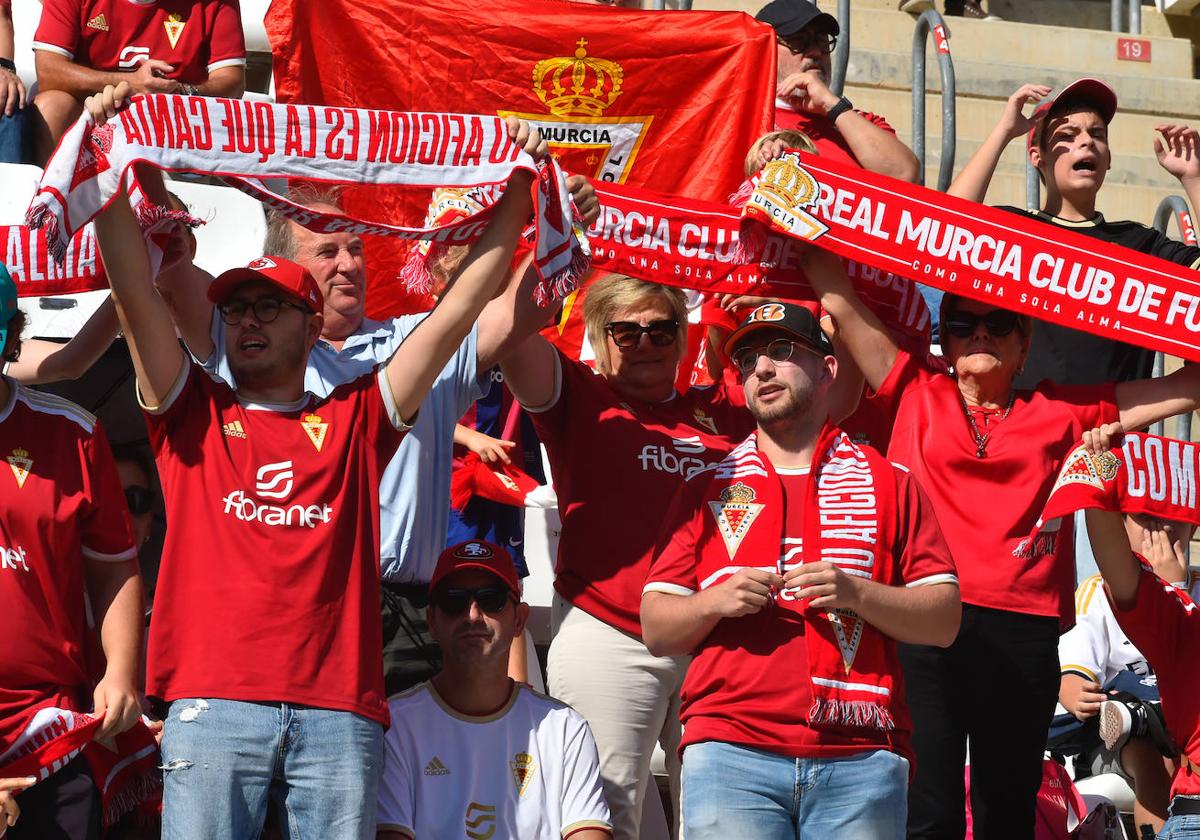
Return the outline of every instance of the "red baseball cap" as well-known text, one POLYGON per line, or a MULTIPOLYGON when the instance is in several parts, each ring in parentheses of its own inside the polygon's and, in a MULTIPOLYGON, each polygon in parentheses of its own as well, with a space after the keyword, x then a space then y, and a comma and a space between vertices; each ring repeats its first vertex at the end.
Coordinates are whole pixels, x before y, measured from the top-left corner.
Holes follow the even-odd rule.
POLYGON ((1053 92, 1038 104, 1032 116, 1042 116, 1028 135, 1027 147, 1032 148, 1038 141, 1038 137, 1051 109, 1060 101, 1068 101, 1093 106, 1106 125, 1110 123, 1117 111, 1117 96, 1112 87, 1102 80, 1091 77, 1085 77, 1076 80, 1053 92))
POLYGON ((237 288, 247 282, 258 280, 266 280, 289 294, 299 298, 315 313, 323 312, 323 296, 315 280, 309 271, 297 263, 278 257, 263 256, 251 261, 246 267, 234 268, 222 273, 209 287, 207 294, 209 300, 215 304, 221 303, 237 288))
POLYGON ((459 543, 446 549, 439 557, 430 585, 430 592, 434 591, 445 578, 459 571, 470 569, 477 569, 489 572, 498 577, 519 599, 520 595, 520 584, 512 557, 503 548, 490 542, 481 540, 472 540, 459 543))

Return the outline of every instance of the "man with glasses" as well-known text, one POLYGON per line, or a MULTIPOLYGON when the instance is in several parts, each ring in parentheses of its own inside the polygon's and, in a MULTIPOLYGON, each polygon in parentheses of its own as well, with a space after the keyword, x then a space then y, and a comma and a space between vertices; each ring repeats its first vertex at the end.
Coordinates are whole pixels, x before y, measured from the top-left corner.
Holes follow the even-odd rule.
POLYGON ((755 18, 774 27, 777 37, 777 90, 775 128, 802 131, 815 143, 821 156, 843 164, 857 166, 909 182, 916 182, 920 167, 915 156, 896 136, 894 130, 883 117, 854 109, 849 99, 830 90, 831 58, 840 30, 837 20, 807 0, 772 0, 757 13, 755 18))
POLYGON ((512 558, 500 547, 485 541, 466 541, 442 552, 430 583, 428 624, 443 653, 443 669, 432 678, 390 700, 393 725, 386 736, 383 776, 380 786, 377 825, 378 840, 431 840, 454 837, 509 837, 524 840, 605 840, 612 835, 608 809, 602 794, 596 745, 584 719, 570 707, 510 679, 507 674, 509 648, 522 634, 530 609, 522 601, 512 558))
MULTIPOLYGON (((432 384, 508 271, 521 231, 531 216, 531 173, 516 171, 481 237, 441 303, 379 368, 318 398, 305 391, 306 362, 323 326, 324 297, 311 273, 293 261, 264 257, 220 275, 206 291, 227 327, 225 349, 238 386, 233 389, 190 362, 178 341, 166 304, 153 288, 144 240, 123 193, 96 220, 97 238, 130 350, 158 466, 169 525, 148 654, 148 694, 170 703, 164 729, 163 837, 257 837, 272 806, 303 836, 363 840, 371 837, 384 729, 388 722, 382 667, 378 550, 379 479, 432 384)), ((131 89, 123 84, 88 99, 87 108, 98 124, 112 117, 127 103, 131 89)), ((527 124, 511 120, 508 135, 531 156, 544 157, 547 145, 527 124)))
POLYGON ((955 570, 928 501, 908 471, 890 464, 872 449, 855 445, 829 421, 829 393, 838 367, 827 339, 807 307, 771 302, 755 309, 728 338, 725 348, 742 377, 744 393, 758 430, 711 469, 692 475, 676 496, 643 591, 641 615, 646 645, 659 656, 695 654, 683 686, 683 834, 690 840, 739 838, 863 837, 898 840, 905 834, 910 725, 895 642, 949 645, 958 631, 960 606, 955 570))

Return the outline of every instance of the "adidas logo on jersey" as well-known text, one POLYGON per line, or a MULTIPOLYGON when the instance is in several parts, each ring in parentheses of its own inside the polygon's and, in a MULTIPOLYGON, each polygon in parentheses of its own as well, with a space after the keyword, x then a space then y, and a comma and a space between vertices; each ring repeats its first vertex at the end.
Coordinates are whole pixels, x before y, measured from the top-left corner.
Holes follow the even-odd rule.
POLYGON ((93 29, 106 32, 110 29, 103 14, 100 14, 88 20, 86 26, 93 29))
POLYGON ((424 768, 424 775, 429 776, 445 776, 450 775, 451 771, 442 762, 437 756, 434 756, 424 768))
POLYGON ((248 438, 239 419, 223 425, 222 430, 225 437, 233 437, 245 439, 248 438))

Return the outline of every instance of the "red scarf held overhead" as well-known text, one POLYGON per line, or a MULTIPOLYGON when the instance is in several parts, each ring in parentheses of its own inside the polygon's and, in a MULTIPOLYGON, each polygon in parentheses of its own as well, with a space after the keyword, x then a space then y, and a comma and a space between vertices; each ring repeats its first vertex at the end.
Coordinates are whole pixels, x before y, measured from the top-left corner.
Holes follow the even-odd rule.
POLYGON ((1098 509, 1112 512, 1149 514, 1164 519, 1200 525, 1200 504, 1197 497, 1200 468, 1200 448, 1197 444, 1143 433, 1126 433, 1118 447, 1097 456, 1081 445, 1074 449, 1065 461, 1030 540, 1044 538, 1042 533, 1057 530, 1062 518, 1084 509, 1098 509))
POLYGON ((539 275, 538 299, 559 299, 575 285, 588 265, 586 245, 574 230, 575 214, 562 172, 552 159, 536 162, 509 139, 503 121, 494 116, 408 113, 152 94, 133 97, 130 106, 100 126, 86 112, 67 133, 47 165, 26 220, 31 229, 45 228, 52 254, 61 261, 72 235, 94 217, 120 189, 125 173, 135 161, 167 170, 215 174, 315 232, 349 231, 465 245, 479 240, 510 177, 518 168, 534 173, 535 267, 539 275), (343 215, 313 212, 270 192, 258 179, 272 176, 326 183, 390 184, 417 187, 473 187, 482 210, 440 225, 415 227, 366 222, 343 215))
MULTIPOLYGON (((894 521, 896 506, 892 465, 872 449, 858 447, 843 432, 827 424, 818 441, 804 505, 801 563, 829 561, 846 572, 890 585, 894 578, 897 563, 878 523, 894 521), (834 525, 822 526, 822 513, 844 493, 855 493, 856 506, 834 525), (857 506, 867 496, 875 500, 873 509, 857 506)), ((814 609, 787 589, 778 594, 775 604, 805 622, 810 684, 813 700, 807 716, 810 724, 869 728, 888 732, 895 728, 892 706, 895 678, 887 669, 887 637, 850 610, 814 609)), ((715 529, 705 529, 698 550, 702 570, 719 569, 702 584, 708 586, 746 566, 777 571, 784 544, 784 502, 782 484, 771 464, 758 448, 754 433, 714 467, 702 499, 716 522, 715 529)), ((785 571, 799 564, 786 555, 782 563, 785 571)))
POLYGON ((34 777, 40 782, 64 767, 81 752, 89 764, 94 781, 101 794, 102 817, 105 826, 112 825, 126 812, 158 794, 161 789, 161 780, 157 772, 158 747, 153 734, 142 720, 126 732, 114 737, 115 750, 94 741, 103 717, 47 706, 36 713, 13 745, 0 759, 0 778, 34 777))

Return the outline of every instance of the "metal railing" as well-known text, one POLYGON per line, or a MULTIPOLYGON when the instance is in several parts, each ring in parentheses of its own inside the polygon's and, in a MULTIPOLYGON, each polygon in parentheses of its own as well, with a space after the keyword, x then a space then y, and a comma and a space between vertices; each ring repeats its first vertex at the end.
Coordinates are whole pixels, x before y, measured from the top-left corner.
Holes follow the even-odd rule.
POLYGON ((1137 35, 1141 34, 1141 0, 1110 0, 1110 30, 1114 32, 1127 31, 1131 34, 1137 35), (1127 16, 1127 30, 1123 30, 1122 16, 1127 16))
MULTIPOLYGON (((1197 238, 1191 216, 1191 211, 1185 199, 1178 195, 1169 195, 1162 200, 1156 210, 1152 227, 1165 236, 1173 218, 1176 224, 1180 240, 1189 245, 1197 245, 1197 238)), ((1186 412, 1175 417, 1175 438, 1190 441, 1193 412, 1186 412)), ((1154 357, 1153 376, 1158 377, 1164 375, 1165 360, 1163 352, 1157 352, 1154 357)), ((1150 432, 1157 435, 1164 435, 1164 423, 1160 421, 1151 426, 1150 432)))
POLYGON ((1026 209, 1031 212, 1035 212, 1040 210, 1040 201, 1041 181, 1037 170, 1034 166, 1029 158, 1028 154, 1026 154, 1026 209))
POLYGON ((925 184, 925 138, 926 46, 929 34, 933 32, 941 79, 942 111, 941 153, 937 189, 944 192, 948 187, 953 173, 956 139, 955 73, 949 47, 950 33, 941 15, 934 10, 926 10, 918 17, 914 30, 912 60, 912 148, 919 162, 918 184, 925 184))
POLYGON ((831 89, 839 98, 843 94, 850 50, 851 26, 850 0, 838 0, 837 15, 840 31, 836 48, 833 57, 832 70, 831 89))

